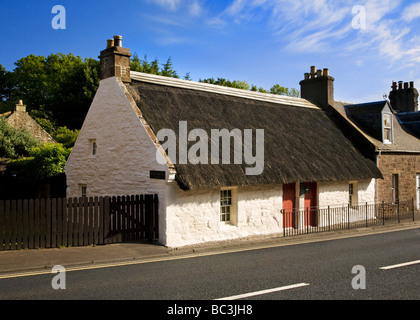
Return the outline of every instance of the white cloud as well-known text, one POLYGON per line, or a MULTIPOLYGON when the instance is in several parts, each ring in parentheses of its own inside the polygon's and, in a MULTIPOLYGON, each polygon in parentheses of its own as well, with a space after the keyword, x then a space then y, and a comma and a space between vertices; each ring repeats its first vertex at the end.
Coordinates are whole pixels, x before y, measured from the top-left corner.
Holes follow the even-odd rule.
POLYGON ((203 12, 202 7, 200 3, 200 0, 148 0, 148 1, 161 7, 169 11, 177 11, 181 9, 185 6, 188 8, 188 12, 192 15, 194 16, 198 16, 203 12))
POLYGON ((420 1, 419 3, 415 3, 405 8, 402 14, 402 19, 407 22, 410 22, 415 19, 420 17, 420 1))
POLYGON ((189 6, 189 11, 191 15, 195 16, 199 16, 202 12, 203 10, 200 4, 197 0, 194 0, 193 2, 192 0, 189 6))
POLYGON ((168 9, 172 11, 173 11, 177 10, 179 5, 181 2, 181 0, 155 0, 151 1, 153 2, 164 8, 168 9))

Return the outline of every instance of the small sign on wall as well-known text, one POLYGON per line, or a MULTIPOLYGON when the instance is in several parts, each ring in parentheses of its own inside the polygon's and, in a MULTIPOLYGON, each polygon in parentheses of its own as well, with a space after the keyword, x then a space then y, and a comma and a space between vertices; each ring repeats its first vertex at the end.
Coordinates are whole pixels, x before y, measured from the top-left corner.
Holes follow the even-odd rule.
POLYGON ((150 179, 155 179, 164 180, 166 179, 166 175, 165 171, 155 171, 151 170, 150 173, 150 179))

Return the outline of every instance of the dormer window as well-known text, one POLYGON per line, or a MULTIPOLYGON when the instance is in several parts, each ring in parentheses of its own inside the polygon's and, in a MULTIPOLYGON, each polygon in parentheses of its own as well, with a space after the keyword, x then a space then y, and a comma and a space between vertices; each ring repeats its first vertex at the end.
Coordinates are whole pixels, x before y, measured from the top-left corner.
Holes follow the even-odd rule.
POLYGON ((393 142, 393 129, 392 118, 392 114, 384 113, 382 115, 383 136, 383 143, 388 144, 392 144, 393 142))

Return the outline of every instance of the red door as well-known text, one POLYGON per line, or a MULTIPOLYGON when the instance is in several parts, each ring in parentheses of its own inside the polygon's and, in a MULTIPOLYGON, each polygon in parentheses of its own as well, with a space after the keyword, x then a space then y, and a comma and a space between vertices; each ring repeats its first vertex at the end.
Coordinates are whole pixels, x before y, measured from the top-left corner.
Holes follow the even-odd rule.
POLYGON ((305 226, 308 225, 313 226, 317 226, 317 184, 315 183, 304 183, 306 190, 304 197, 304 206, 305 226))
POLYGON ((283 185, 283 198, 284 220, 284 227, 287 228, 294 228, 295 226, 295 211, 296 205, 295 207, 296 195, 296 188, 295 184, 287 184, 283 185))

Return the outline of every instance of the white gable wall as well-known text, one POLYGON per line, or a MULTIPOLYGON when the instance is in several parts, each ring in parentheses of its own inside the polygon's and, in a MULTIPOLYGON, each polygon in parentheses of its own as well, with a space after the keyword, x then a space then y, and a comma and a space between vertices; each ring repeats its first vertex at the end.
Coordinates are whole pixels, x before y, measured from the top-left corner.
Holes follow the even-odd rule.
MULTIPOLYGON (((150 179, 150 170, 165 171, 167 179, 169 175, 168 166, 157 163, 156 156, 156 147, 120 86, 121 85, 116 78, 112 77, 101 81, 97 92, 85 120, 77 140, 65 168, 67 179, 67 197, 81 197, 80 185, 87 185, 87 196, 104 196, 148 194, 159 193, 160 211, 160 217, 164 211, 165 203, 165 190, 166 180, 156 180, 150 179), (91 139, 96 139, 97 147, 96 155, 92 155, 91 146, 91 139)), ((160 230, 164 235, 164 219, 160 219, 160 230)))

